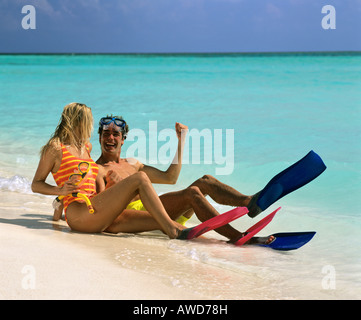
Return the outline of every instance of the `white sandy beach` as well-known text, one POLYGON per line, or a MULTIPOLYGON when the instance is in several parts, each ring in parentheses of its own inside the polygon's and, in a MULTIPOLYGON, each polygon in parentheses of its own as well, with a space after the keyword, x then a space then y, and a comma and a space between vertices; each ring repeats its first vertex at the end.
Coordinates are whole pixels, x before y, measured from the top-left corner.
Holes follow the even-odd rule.
MULTIPOLYGON (((0 299, 185 299, 195 298, 190 291, 186 293, 183 289, 163 284, 162 279, 121 267, 110 255, 117 246, 122 247, 122 238, 103 235, 81 234, 71 232, 64 221, 56 222, 51 221, 51 216, 40 214, 21 212, 17 209, 9 207, 1 207, 0 216, 0 253, 1 257, 0 290, 0 299)), ((14 196, 9 193, 9 197, 14 196)))
MULTIPOLYGON (((325 245, 317 238, 309 245, 295 252, 283 253, 254 246, 238 248, 221 242, 214 232, 208 235, 215 240, 186 241, 170 240, 161 233, 125 234, 83 234, 70 231, 65 221, 53 222, 51 218, 51 207, 52 197, 8 191, 3 191, 0 201, 0 299, 8 300, 19 299, 107 299, 134 300, 200 300, 287 299, 354 299, 360 296, 359 290, 350 276, 355 274, 354 261, 343 261, 344 266, 322 257, 318 259, 315 255, 321 253, 325 245), (323 266, 333 264, 337 269, 337 290, 328 290, 323 287, 323 266)), ((300 214, 293 215, 289 213, 279 217, 278 223, 274 223, 269 232, 276 231, 283 219, 289 216, 295 221, 300 214)))

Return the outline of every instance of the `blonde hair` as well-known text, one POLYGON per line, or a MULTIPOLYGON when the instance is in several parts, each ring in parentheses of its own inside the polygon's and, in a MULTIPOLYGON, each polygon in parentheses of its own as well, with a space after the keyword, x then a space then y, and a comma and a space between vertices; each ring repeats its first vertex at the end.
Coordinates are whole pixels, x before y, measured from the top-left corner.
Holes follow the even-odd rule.
POLYGON ((74 102, 69 104, 65 106, 60 119, 57 127, 55 131, 47 143, 43 147, 41 150, 42 157, 51 145, 60 149, 60 144, 72 145, 78 148, 82 147, 89 142, 93 128, 93 118, 92 114, 91 109, 84 104, 74 102))

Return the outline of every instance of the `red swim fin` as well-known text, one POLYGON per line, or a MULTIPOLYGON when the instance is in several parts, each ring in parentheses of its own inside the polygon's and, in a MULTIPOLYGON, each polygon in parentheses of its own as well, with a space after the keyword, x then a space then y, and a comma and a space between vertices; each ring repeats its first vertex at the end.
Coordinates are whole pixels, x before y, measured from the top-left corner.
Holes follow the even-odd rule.
POLYGON ((236 242, 235 243, 236 246, 240 246, 247 242, 249 240, 260 231, 270 223, 275 215, 275 214, 282 208, 280 207, 274 211, 261 220, 257 223, 251 227, 245 232, 248 233, 236 242))
POLYGON ((238 207, 234 209, 214 217, 202 223, 195 227, 191 228, 184 229, 181 233, 177 239, 188 240, 199 237, 201 235, 209 231, 216 229, 225 225, 243 216, 248 213, 248 209, 245 207, 238 207))

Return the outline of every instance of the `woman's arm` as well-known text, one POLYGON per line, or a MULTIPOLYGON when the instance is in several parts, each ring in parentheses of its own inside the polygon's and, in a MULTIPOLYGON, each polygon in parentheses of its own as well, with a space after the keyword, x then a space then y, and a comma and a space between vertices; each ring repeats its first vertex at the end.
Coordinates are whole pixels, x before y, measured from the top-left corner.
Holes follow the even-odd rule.
POLYGON ((62 187, 57 186, 53 186, 45 182, 50 172, 61 162, 62 152, 54 147, 50 147, 41 158, 39 162, 38 167, 33 179, 31 187, 33 192, 48 195, 66 195, 70 193, 78 191, 77 186, 72 185, 71 181, 67 181, 62 187))

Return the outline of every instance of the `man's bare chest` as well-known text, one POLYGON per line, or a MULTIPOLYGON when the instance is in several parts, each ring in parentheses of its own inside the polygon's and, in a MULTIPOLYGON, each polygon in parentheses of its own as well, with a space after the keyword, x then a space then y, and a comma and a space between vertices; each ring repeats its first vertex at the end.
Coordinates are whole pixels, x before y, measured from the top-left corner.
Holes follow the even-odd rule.
POLYGON ((114 162, 108 163, 106 167, 107 171, 109 170, 113 170, 115 172, 123 179, 127 178, 127 177, 132 175, 136 173, 137 171, 134 167, 126 161, 122 161, 118 163, 114 162))

